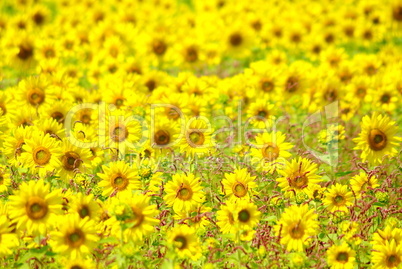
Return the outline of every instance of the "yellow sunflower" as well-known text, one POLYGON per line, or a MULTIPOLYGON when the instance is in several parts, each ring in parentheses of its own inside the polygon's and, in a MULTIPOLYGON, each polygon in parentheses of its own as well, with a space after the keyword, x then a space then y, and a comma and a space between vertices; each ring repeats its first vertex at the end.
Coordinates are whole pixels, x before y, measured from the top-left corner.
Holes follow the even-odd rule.
POLYGON ((171 247, 180 258, 190 258, 193 260, 198 260, 201 256, 201 245, 197 236, 196 236, 194 228, 190 227, 186 225, 180 225, 173 228, 172 230, 168 232, 167 237, 168 242, 171 247))
POLYGON ((190 156, 194 156, 201 157, 205 155, 209 155, 213 153, 214 147, 214 141, 212 137, 213 129, 207 123, 207 117, 204 121, 202 118, 194 118, 188 122, 184 137, 181 142, 180 151, 190 156))
POLYGON ((50 192, 50 184, 45 184, 43 180, 35 181, 32 180, 28 182, 24 182, 20 185, 20 189, 15 192, 14 195, 10 196, 10 206, 9 215, 13 222, 17 223, 16 229, 22 231, 26 229, 29 234, 37 233, 38 232, 42 235, 46 234, 46 229, 53 224, 53 218, 61 213, 62 203, 62 199, 60 193, 57 191, 50 192))
POLYGON ((30 168, 31 173, 37 173, 41 177, 45 176, 49 172, 54 172, 58 170, 60 166, 60 162, 59 160, 60 154, 60 150, 58 141, 52 138, 51 138, 49 134, 44 135, 38 133, 34 133, 31 138, 25 139, 25 143, 22 147, 23 151, 21 154, 21 160, 24 167, 30 168))
POLYGON ((358 144, 354 149, 362 150, 361 157, 364 163, 367 159, 371 165, 381 164, 384 157, 390 158, 396 155, 398 151, 396 148, 400 144, 401 138, 395 136, 397 129, 395 122, 391 120, 388 116, 382 115, 375 111, 370 118, 368 115, 363 117, 361 125, 362 129, 358 137, 352 140, 358 144))
POLYGON ((201 183, 199 179, 195 177, 191 172, 187 175, 181 174, 177 174, 173 175, 172 180, 166 184, 165 189, 166 195, 163 197, 168 206, 173 207, 175 212, 188 211, 200 205, 204 201, 205 195, 202 189, 201 183))
POLYGON ((179 223, 187 224, 188 225, 195 228, 197 232, 197 233, 201 231, 205 231, 205 226, 207 226, 210 222, 208 219, 208 213, 211 212, 211 208, 203 205, 200 205, 200 206, 189 211, 183 211, 177 212, 175 216, 173 217, 178 220, 179 220, 179 223))
POLYGON ((318 230, 318 226, 317 215, 313 209, 309 209, 307 204, 299 206, 294 205, 285 209, 285 211, 282 215, 278 223, 274 228, 277 235, 281 237, 280 242, 282 245, 286 245, 288 251, 294 250, 297 251, 303 251, 304 246, 308 245, 311 240, 311 237, 317 234, 318 230))
POLYGON ((5 166, 0 165, 0 193, 8 191, 7 190, 11 183, 10 174, 7 167, 5 166))
POLYGON ((283 177, 278 178, 277 181, 279 184, 279 186, 285 194, 285 196, 290 197, 294 196, 300 192, 307 191, 309 187, 313 185, 317 185, 321 180, 321 176, 317 175, 316 173, 318 169, 316 164, 305 158, 299 157, 298 159, 294 159, 290 162, 286 161, 285 166, 277 172, 283 177))
POLYGON ((50 239, 49 243, 52 248, 53 252, 59 253, 63 255, 69 256, 73 259, 83 257, 91 253, 92 249, 96 246, 99 239, 96 233, 96 227, 95 223, 87 218, 82 219, 76 214, 71 215, 67 215, 61 218, 58 226, 58 230, 54 230, 50 235, 50 239))
POLYGON ((19 240, 18 235, 12 232, 13 228, 12 226, 11 228, 10 222, 7 217, 8 216, 2 215, 0 217, 0 235, 2 242, 0 245, 0 256, 5 256, 14 254, 13 253, 13 249, 19 246, 19 240))
POLYGON ((378 183, 377 177, 373 175, 368 176, 365 172, 360 172, 360 173, 351 178, 350 185, 357 198, 361 197, 362 192, 366 192, 369 191, 369 187, 370 188, 374 189, 380 186, 378 183))
POLYGON ((329 248, 327 252, 327 256, 328 264, 331 268, 336 269, 353 269, 355 266, 355 255, 356 255, 355 251, 350 248, 347 243, 344 242, 340 245, 334 245, 329 248))
POLYGON ((63 139, 60 147, 61 149, 61 155, 60 159, 61 165, 60 173, 59 174, 62 180, 69 182, 77 173, 90 172, 91 164, 90 159, 92 154, 89 149, 85 148, 78 147, 70 143, 68 138, 63 139))
POLYGON ((348 191, 348 186, 339 184, 340 183, 337 183, 330 188, 329 188, 325 198, 322 203, 329 208, 327 209, 333 212, 336 211, 343 211, 347 212, 348 210, 348 206, 352 205, 353 197, 353 193, 350 191, 348 191))
POLYGON ((122 229, 124 242, 132 241, 137 242, 143 242, 144 237, 154 232, 155 230, 154 226, 161 222, 155 217, 159 212, 154 204, 150 204, 150 197, 145 195, 128 193, 130 192, 126 192, 124 193, 120 193, 115 197, 113 197, 111 202, 110 211, 117 221, 119 221, 122 229))
POLYGON ((272 173, 277 169, 281 168, 285 164, 285 160, 292 155, 287 151, 293 148, 293 146, 291 143, 285 142, 287 136, 279 132, 265 133, 266 132, 257 135, 255 139, 256 141, 256 147, 251 148, 251 152, 250 155, 254 157, 252 162, 257 165, 257 169, 260 171, 266 171, 272 173))
POLYGON ((82 193, 78 193, 75 195, 71 196, 71 201, 69 201, 69 213, 76 213, 82 218, 86 218, 86 217, 97 222, 100 217, 101 212, 101 208, 97 201, 96 200, 93 194, 85 195, 82 193))
POLYGON ((373 248, 378 251, 372 253, 372 257, 371 260, 373 264, 373 268, 377 269, 400 268, 402 264, 402 245, 395 242, 395 240, 391 240, 389 243, 388 241, 383 245, 375 245, 373 248))
POLYGON ((103 188, 102 196, 108 196, 116 192, 122 192, 122 191, 138 189, 141 187, 140 178, 137 170, 128 164, 123 161, 111 162, 108 167, 104 165, 102 167, 103 172, 96 174, 103 180, 98 183, 99 187, 103 188))
POLYGON ((258 211, 257 206, 253 203, 245 200, 241 200, 236 203, 236 210, 234 213, 235 219, 234 219, 237 224, 238 229, 241 231, 247 230, 251 230, 258 224, 261 214, 262 213, 258 211))
POLYGON ((257 185, 254 181, 256 177, 251 176, 248 172, 246 167, 242 169, 237 169, 232 173, 225 173, 225 177, 222 181, 222 186, 223 184, 225 194, 232 200, 236 200, 244 198, 245 199, 249 199, 252 194, 252 189, 257 187, 257 185))
POLYGON ((226 205, 222 204, 220 208, 221 209, 217 211, 217 224, 219 227, 222 233, 227 234, 235 234, 237 230, 234 213, 235 211, 236 206, 234 202, 228 201, 227 200, 226 205))

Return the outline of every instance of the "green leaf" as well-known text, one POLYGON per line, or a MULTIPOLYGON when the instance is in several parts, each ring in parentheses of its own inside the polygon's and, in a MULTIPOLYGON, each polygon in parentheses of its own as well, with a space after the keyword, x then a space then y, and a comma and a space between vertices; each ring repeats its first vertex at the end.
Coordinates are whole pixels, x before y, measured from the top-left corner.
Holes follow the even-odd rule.
POLYGON ((351 171, 346 171, 344 172, 339 172, 335 173, 335 176, 340 177, 347 175, 353 172, 351 171))

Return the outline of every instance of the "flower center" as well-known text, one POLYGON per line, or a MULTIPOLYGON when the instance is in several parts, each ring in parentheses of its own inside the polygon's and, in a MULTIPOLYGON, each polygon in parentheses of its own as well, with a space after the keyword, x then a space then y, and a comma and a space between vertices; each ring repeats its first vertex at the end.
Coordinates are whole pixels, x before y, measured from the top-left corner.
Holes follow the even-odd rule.
POLYGON ((340 195, 336 195, 333 200, 334 204, 337 206, 343 206, 346 202, 346 201, 344 197, 340 195))
POLYGON ((201 132, 196 131, 192 131, 189 135, 189 139, 193 145, 203 145, 203 144, 205 140, 204 134, 201 132))
POLYGON ((271 142, 266 143, 262 149, 262 153, 265 159, 269 162, 271 162, 275 160, 279 157, 279 150, 278 146, 277 146, 271 142))
POLYGON ((19 46, 19 54, 18 52, 17 56, 19 59, 24 61, 27 60, 33 56, 33 48, 32 46, 25 44, 23 44, 19 46))
POLYGON ((34 162, 39 165, 44 165, 48 163, 50 161, 51 155, 50 151, 47 148, 43 147, 39 147, 34 150, 33 155, 34 162))
POLYGON ((176 120, 180 117, 180 116, 179 112, 175 110, 176 109, 169 107, 171 108, 166 108, 166 115, 169 119, 176 120))
POLYGON ((393 255, 388 256, 386 260, 386 263, 387 267, 392 268, 397 267, 400 263, 401 262, 400 257, 394 254, 391 254, 393 255))
POLYGON ((80 167, 80 165, 82 162, 82 160, 80 160, 80 156, 75 152, 71 151, 67 152, 62 156, 62 161, 63 167, 67 170, 71 171, 76 169, 80 167))
POLYGON ((296 172, 292 177, 288 178, 288 181, 290 186, 298 189, 302 189, 307 186, 308 182, 308 178, 304 175, 303 175, 298 172, 296 172))
POLYGON ((243 41, 243 40, 242 36, 238 33, 234 33, 230 35, 229 40, 230 44, 235 47, 240 46, 243 41))
POLYGON ((38 105, 44 102, 45 96, 44 92, 41 89, 35 88, 28 91, 27 96, 29 103, 34 106, 38 105))
POLYGON ((393 19, 399 22, 401 22, 402 20, 402 6, 398 6, 394 7, 392 11, 393 19))
POLYGON ((240 182, 235 182, 237 183, 233 184, 232 190, 234 195, 237 197, 244 197, 247 193, 247 186, 244 185, 244 184, 240 182))
POLYGON ((300 220, 299 222, 292 227, 291 226, 290 232, 290 236, 295 239, 299 239, 303 237, 304 235, 304 230, 300 223, 300 220))
POLYGON ((117 125, 113 128, 112 133, 112 139, 116 142, 120 142, 124 141, 127 137, 128 136, 128 132, 127 128, 123 125, 117 125))
POLYGON ((126 221, 135 224, 131 227, 138 227, 144 220, 144 216, 141 210, 137 208, 133 207, 132 208, 132 217, 126 221))
POLYGON ((381 100, 382 103, 389 103, 391 99, 391 96, 388 94, 386 93, 382 95, 380 100, 381 100))
POLYGON ((120 108, 124 103, 124 99, 122 98, 116 98, 115 101, 115 105, 118 107, 116 108, 120 108))
POLYGON ((346 263, 348 260, 349 256, 347 252, 339 252, 336 258, 337 261, 341 263, 346 263))
POLYGON ((81 246, 84 242, 85 240, 85 236, 81 229, 76 228, 72 233, 68 233, 66 236, 66 242, 70 247, 77 248, 81 246))
POLYGON ((296 77, 292 76, 288 78, 286 82, 285 89, 287 92, 292 93, 298 90, 299 84, 299 79, 296 77))
POLYGON ((249 211, 246 209, 241 210, 238 214, 238 217, 239 221, 243 222, 245 223, 249 221, 251 216, 249 211))
POLYGON ((190 200, 192 198, 193 192, 190 186, 186 185, 182 185, 184 186, 181 186, 177 194, 177 197, 182 200, 187 201, 185 200, 190 200))
POLYGON ((154 139, 157 145, 167 145, 170 141, 170 136, 168 132, 164 130, 160 130, 154 134, 154 139))
POLYGON ((181 250, 186 248, 187 246, 187 240, 184 236, 180 235, 179 235, 174 238, 175 246, 176 244, 177 248, 181 250))
POLYGON ((116 174, 111 180, 111 184, 113 188, 117 188, 120 191, 125 190, 127 186, 129 182, 129 181, 126 176, 123 175, 119 173, 120 174, 116 174))
POLYGON ((81 218, 86 218, 84 217, 90 216, 90 211, 87 205, 83 205, 79 210, 78 212, 81 218))
POLYGON ((153 52, 158 55, 162 55, 166 52, 167 48, 167 46, 163 41, 159 40, 158 40, 154 42, 153 43, 152 48, 153 46, 153 52))
POLYGON ((196 62, 198 59, 198 53, 196 49, 197 48, 192 47, 188 47, 190 48, 187 48, 186 52, 186 56, 185 57, 187 62, 196 62))
POLYGON ((63 122, 61 121, 65 118, 64 117, 63 113, 56 111, 57 112, 53 112, 51 115, 51 117, 57 121, 58 122, 63 122))
POLYGON ((45 200, 39 197, 35 196, 34 197, 30 197, 28 202, 27 202, 25 207, 28 217, 33 220, 36 220, 44 218, 47 214, 48 210, 48 206, 45 200))
POLYGON ((274 89, 274 85, 272 81, 264 79, 263 78, 260 82, 261 88, 264 92, 270 92, 274 89))
POLYGON ((387 144, 387 137, 385 134, 385 133, 378 129, 371 129, 368 138, 369 145, 371 149, 375 151, 379 151, 385 148, 387 144))

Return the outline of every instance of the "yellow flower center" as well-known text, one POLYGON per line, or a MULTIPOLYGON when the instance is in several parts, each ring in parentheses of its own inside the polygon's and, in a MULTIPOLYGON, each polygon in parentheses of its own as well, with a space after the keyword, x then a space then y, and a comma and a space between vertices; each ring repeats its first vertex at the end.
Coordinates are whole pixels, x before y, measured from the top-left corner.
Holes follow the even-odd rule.
POLYGON ((119 173, 115 175, 111 178, 111 184, 113 188, 117 188, 120 191, 126 189, 126 188, 128 185, 129 181, 127 177, 119 173))
POLYGON ((369 133, 368 140, 370 148, 375 151, 379 151, 385 148, 387 144, 387 137, 385 134, 385 133, 378 129, 371 129, 369 133))
POLYGON ((28 217, 33 220, 36 220, 44 218, 47 214, 48 210, 48 206, 45 200, 40 197, 34 196, 30 197, 28 202, 27 202, 25 207, 28 217))
POLYGON ((240 182, 237 182, 233 184, 232 188, 233 194, 237 197, 244 197, 247 193, 247 186, 240 182))
POLYGON ((30 104, 35 106, 40 104, 43 103, 44 99, 45 99, 45 95, 43 91, 42 90, 38 88, 34 88, 34 89, 29 90, 27 94, 27 97, 30 104))
POLYGON ((242 209, 244 210, 239 211, 238 216, 239 221, 245 223, 247 223, 250 219, 251 215, 249 211, 246 209, 242 209))
POLYGON ((186 185, 183 184, 179 189, 177 193, 177 197, 180 199, 185 201, 191 199, 193 194, 193 192, 190 186, 186 185))
POLYGON ((186 240, 185 236, 179 235, 175 237, 174 240, 176 247, 181 250, 185 249, 187 246, 187 238, 186 240))
POLYGON ((90 216, 90 211, 87 205, 83 205, 78 211, 79 214, 81 218, 86 218, 84 217, 90 216))
POLYGON ((85 236, 81 229, 76 228, 72 233, 67 233, 65 239, 66 243, 71 247, 73 248, 77 248, 84 244, 85 240, 85 236))
POLYGON ((154 136, 154 140, 157 145, 167 145, 170 141, 170 136, 168 132, 164 130, 160 130, 156 132, 154 136))
POLYGON ((386 264, 388 268, 392 268, 396 267, 400 264, 401 260, 400 257, 394 254, 391 255, 386 258, 386 264))
POLYGON ((295 239, 299 239, 303 237, 304 235, 304 230, 302 226, 299 220, 299 222, 295 224, 295 225, 291 227, 290 232, 289 232, 291 237, 295 239))
POLYGON ((243 41, 243 37, 238 33, 234 33, 230 35, 229 40, 230 44, 234 47, 237 47, 241 45, 243 41))
POLYGON ((334 204, 337 206, 341 206, 345 205, 346 201, 345 197, 344 197, 340 195, 336 195, 333 200, 334 204))
POLYGON ((262 153, 265 159, 269 162, 271 162, 275 160, 279 157, 279 150, 278 146, 272 143, 273 142, 268 142, 267 145, 266 143, 262 149, 262 153))
POLYGON ((46 148, 41 146, 34 150, 33 155, 34 162, 39 165, 44 165, 48 163, 50 161, 51 155, 50 151, 46 148))
POLYGON ((67 152, 62 156, 62 161, 63 167, 67 170, 71 171, 76 169, 80 167, 80 165, 82 162, 82 160, 80 160, 80 156, 75 152, 71 151, 67 152))
POLYGON ((303 175, 298 172, 297 172, 294 174, 289 178, 288 179, 289 185, 294 188, 301 189, 302 189, 307 186, 308 182, 308 177, 307 179, 306 175, 303 175))
POLYGON ((348 261, 349 256, 347 252, 339 252, 336 257, 336 260, 339 262, 344 264, 345 263, 348 261))
POLYGON ((124 141, 127 137, 128 135, 128 131, 126 127, 124 125, 118 124, 112 130, 111 135, 112 139, 116 142, 120 142, 124 141))
POLYGON ((191 144, 198 145, 203 145, 203 144, 205 140, 204 134, 201 132, 196 131, 192 131, 189 135, 189 140, 193 143, 191 144))

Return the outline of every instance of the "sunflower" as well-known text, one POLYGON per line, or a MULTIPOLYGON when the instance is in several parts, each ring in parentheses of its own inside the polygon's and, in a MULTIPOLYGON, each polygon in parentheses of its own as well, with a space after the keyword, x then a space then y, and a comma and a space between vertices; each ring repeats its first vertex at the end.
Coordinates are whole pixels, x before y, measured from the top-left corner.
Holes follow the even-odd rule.
POLYGON ((69 256, 74 259, 88 255, 97 244, 97 242, 99 239, 96 233, 96 227, 95 223, 87 218, 81 219, 78 215, 74 214, 75 215, 67 215, 60 219, 60 223, 58 225, 58 230, 54 230, 50 235, 50 239, 49 243, 51 246, 53 251, 57 253, 61 253, 63 255, 69 256))
POLYGON ((28 183, 24 182, 20 185, 20 189, 15 192, 14 195, 10 196, 10 206, 9 215, 13 222, 17 223, 16 229, 22 231, 26 229, 29 234, 30 234, 39 232, 42 236, 46 233, 46 229, 51 225, 54 217, 61 213, 62 201, 61 197, 58 191, 54 191, 50 192, 50 184, 45 184, 43 180, 35 181, 31 180, 28 183))
POLYGON ((69 201, 69 213, 78 213, 81 219, 82 218, 88 218, 92 220, 96 221, 100 218, 101 210, 100 206, 96 200, 93 194, 85 195, 83 193, 79 193, 71 197, 71 201, 69 201))
POLYGON ((136 169, 132 167, 128 164, 123 161, 111 162, 108 166, 103 165, 102 168, 103 172, 96 174, 103 180, 98 183, 98 186, 103 188, 102 196, 109 196, 115 192, 119 192, 137 189, 141 188, 140 178, 136 169))
POLYGON ((402 261, 402 245, 395 242, 395 240, 391 240, 389 243, 388 241, 383 245, 375 245, 373 248, 378 251, 372 253, 372 257, 371 260, 373 264, 373 268, 378 269, 396 268, 400 268, 402 261))
POLYGON ((204 121, 202 118, 194 118, 188 122, 184 137, 181 142, 180 151, 190 156, 194 156, 201 157, 205 155, 212 155, 214 148, 214 140, 212 136, 213 132, 212 128, 206 123, 207 117, 204 121))
POLYGON ((303 251, 303 247, 309 244, 311 237, 317 234, 318 225, 317 216, 313 209, 309 209, 307 204, 299 206, 294 205, 286 208, 280 219, 278 223, 274 228, 277 236, 281 236, 280 242, 282 245, 286 245, 288 251, 294 250, 297 251, 303 251))
POLYGON ((286 159, 292 155, 287 151, 293 148, 293 145, 285 141, 287 136, 285 135, 278 131, 279 132, 275 132, 258 134, 255 139, 256 143, 255 147, 251 148, 251 152, 250 155, 254 157, 253 162, 257 167, 258 171, 266 171, 272 173, 277 169, 282 167, 285 163, 286 159))
POLYGON ((313 185, 315 185, 321 181, 321 176, 317 175, 316 173, 318 169, 316 164, 305 158, 299 157, 298 159, 294 159, 290 162, 286 161, 285 166, 277 172, 283 177, 277 178, 279 185, 283 192, 285 192, 285 196, 290 197, 306 190, 313 185))
POLYGON ((251 103, 246 113, 248 118, 248 122, 254 127, 264 129, 264 128, 268 129, 273 123, 275 119, 277 114, 275 105, 267 100, 268 99, 257 99, 255 102, 251 103))
POLYGON ((354 149, 362 150, 361 157, 364 163, 367 159, 371 165, 381 164, 384 157, 389 158, 395 156, 398 152, 396 148, 401 140, 401 138, 396 136, 397 128, 394 121, 391 121, 389 117, 384 115, 380 115, 378 112, 374 112, 371 117, 367 116, 364 116, 361 124, 362 129, 358 137, 352 140, 358 144, 354 149))
POLYGON ((208 212, 211 212, 211 208, 203 205, 200 205, 200 206, 189 211, 183 211, 177 212, 174 218, 181 221, 179 223, 183 223, 195 228, 197 232, 206 230, 205 229, 205 225, 206 227, 210 222, 208 219, 208 212))
POLYGON ((336 269, 353 269, 355 266, 355 255, 356 255, 355 251, 350 248, 344 241, 341 245, 334 245, 329 248, 327 252, 327 256, 328 264, 331 268, 336 269))
POLYGON ((49 96, 45 93, 50 82, 46 78, 45 76, 32 76, 22 80, 18 85, 18 90, 20 95, 20 99, 24 104, 29 105, 36 108, 41 106, 46 103, 51 103, 51 100, 47 100, 49 96))
POLYGON ((0 256, 4 256, 11 255, 13 254, 12 248, 13 249, 19 246, 19 240, 17 234, 11 232, 13 228, 12 228, 8 219, 6 215, 1 215, 0 218, 0 235, 2 242, 0 246, 0 256))
POLYGON ((232 200, 243 199, 249 199, 252 194, 252 189, 257 187, 257 185, 254 181, 256 177, 251 176, 248 172, 246 167, 242 169, 235 169, 233 173, 229 174, 225 172, 225 177, 222 181, 222 186, 223 184, 225 194, 232 200))
POLYGON ((398 246, 402 241, 402 229, 391 227, 393 226, 388 225, 383 229, 385 230, 377 230, 377 232, 373 235, 373 239, 371 243, 372 245, 377 246, 386 245, 386 243, 390 243, 393 239, 398 246))
POLYGON ((200 205, 204 201, 205 195, 202 189, 201 183, 199 178, 195 178, 194 174, 190 173, 187 175, 181 174, 177 174, 173 175, 172 180, 166 184, 165 189, 166 195, 163 197, 168 206, 173 207, 175 212, 188 211, 200 205))
POLYGON ((34 126, 36 126, 38 130, 43 132, 45 134, 49 134, 49 135, 57 140, 59 140, 65 137, 65 131, 62 124, 58 123, 55 119, 51 118, 41 118, 34 121, 34 126))
POLYGON ((8 158, 8 162, 11 164, 19 164, 20 160, 19 159, 21 155, 22 152, 24 152, 23 148, 22 148, 25 143, 25 139, 29 139, 32 137, 33 133, 37 131, 35 127, 31 126, 23 127, 25 126, 21 126, 11 130, 11 135, 5 138, 4 145, 4 153, 7 158, 8 158))
POLYGON ((150 197, 145 195, 134 194, 126 192, 124 193, 119 193, 113 200, 111 204, 111 211, 115 218, 119 221, 123 231, 124 242, 132 241, 137 242, 143 242, 144 237, 154 232, 154 226, 159 224, 159 220, 154 217, 160 212, 156 209, 156 205, 150 204, 150 197))
POLYGON ((358 174, 351 178, 350 185, 357 198, 361 197, 362 192, 366 192, 369 191, 369 187, 370 188, 374 189, 380 186, 378 183, 377 177, 373 175, 368 176, 365 172, 361 172, 358 174))
POLYGON ((329 208, 327 209, 333 212, 336 211, 343 211, 347 212, 348 210, 348 206, 352 205, 353 197, 353 193, 350 191, 348 191, 348 187, 346 185, 342 185, 338 183, 337 183, 330 188, 329 188, 325 198, 322 203, 329 208))
POLYGON ((241 200, 236 203, 236 210, 234 213, 234 220, 237 224, 237 226, 240 231, 251 230, 258 224, 260 218, 261 212, 258 211, 257 206, 253 203, 245 200, 241 200))
POLYGON ((31 173, 38 173, 41 177, 45 176, 47 172, 53 172, 58 170, 60 166, 60 162, 59 160, 60 154, 59 143, 55 139, 51 138, 49 134, 44 135, 36 133, 30 139, 26 139, 25 143, 22 147, 23 151, 25 151, 21 153, 21 160, 24 166, 30 169, 31 173))
POLYGON ((11 183, 10 174, 7 167, 0 165, 0 193, 8 191, 7 190, 11 183))
POLYGON ((61 149, 61 155, 60 159, 61 165, 60 173, 59 174, 61 179, 67 182, 74 177, 77 173, 88 172, 90 171, 91 165, 90 159, 92 154, 89 149, 85 148, 77 147, 70 143, 68 138, 63 139, 60 147, 61 149))
POLYGON ((159 120, 153 125, 151 121, 151 128, 149 133, 150 137, 151 146, 156 149, 157 154, 165 152, 170 148, 174 147, 180 140, 180 128, 178 124, 174 122, 167 120, 159 120))
POLYGON ((201 256, 201 252, 200 243, 198 237, 196 236, 194 228, 190 227, 186 225, 180 225, 175 227, 170 231, 168 232, 167 236, 167 240, 169 244, 175 252, 181 258, 190 258, 193 260, 198 260, 201 256))
POLYGON ((221 232, 225 234, 235 234, 237 230, 236 224, 235 221, 235 216, 234 214, 236 206, 234 202, 235 201, 231 202, 230 200, 226 202, 226 205, 224 204, 221 205, 220 210, 217 211, 217 224, 219 227, 221 232))

